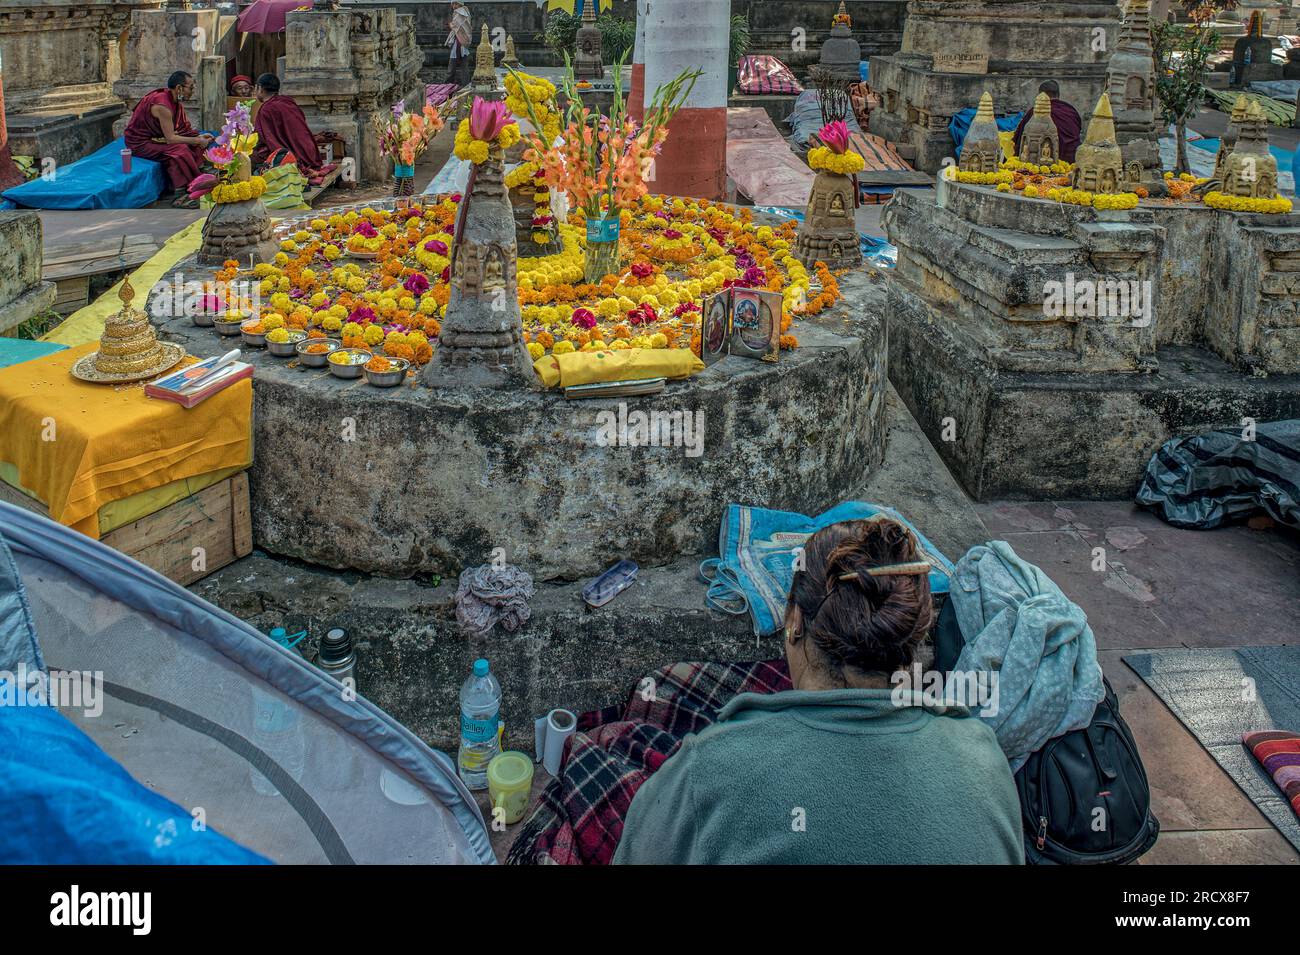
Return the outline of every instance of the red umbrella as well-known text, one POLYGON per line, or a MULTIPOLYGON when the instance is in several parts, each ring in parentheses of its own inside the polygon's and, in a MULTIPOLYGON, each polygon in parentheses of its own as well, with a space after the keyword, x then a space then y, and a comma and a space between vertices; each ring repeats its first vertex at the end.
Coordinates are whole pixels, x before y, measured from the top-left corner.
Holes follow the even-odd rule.
POLYGON ((286 26, 286 16, 289 12, 300 9, 311 9, 313 0, 256 0, 239 15, 237 22, 238 31, 244 33, 274 34, 283 31, 286 26))

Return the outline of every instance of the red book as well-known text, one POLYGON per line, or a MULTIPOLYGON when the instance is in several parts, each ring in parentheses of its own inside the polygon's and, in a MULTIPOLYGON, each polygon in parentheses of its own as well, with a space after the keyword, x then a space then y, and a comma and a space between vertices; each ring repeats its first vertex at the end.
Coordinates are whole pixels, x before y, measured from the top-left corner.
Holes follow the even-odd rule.
POLYGON ((174 388, 167 385, 167 379, 145 385, 146 396, 174 402, 185 408, 191 408, 212 395, 237 382, 253 376, 253 365, 241 362, 232 362, 211 377, 199 382, 197 388, 174 388))

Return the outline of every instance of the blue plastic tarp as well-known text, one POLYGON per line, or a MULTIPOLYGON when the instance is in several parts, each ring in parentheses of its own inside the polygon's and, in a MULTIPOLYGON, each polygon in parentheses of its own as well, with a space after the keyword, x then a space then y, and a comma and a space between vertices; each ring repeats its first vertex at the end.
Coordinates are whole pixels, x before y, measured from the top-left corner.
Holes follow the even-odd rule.
MULTIPOLYGON (((976 112, 976 108, 965 108, 954 115, 950 120, 949 129, 955 145, 955 157, 959 159, 964 141, 976 112)), ((1002 117, 996 117, 996 123, 999 131, 1014 131, 1018 126, 1024 111, 1002 117)))
POLYGON ((161 164, 137 156, 133 157, 131 173, 123 173, 121 155, 125 140, 119 138, 91 155, 70 164, 58 167, 49 178, 41 177, 6 191, 2 196, 19 207, 61 210, 142 208, 157 201, 165 189, 166 181, 161 164))
POLYGON ((55 343, 0 337, 0 369, 15 365, 65 349, 66 345, 55 343))

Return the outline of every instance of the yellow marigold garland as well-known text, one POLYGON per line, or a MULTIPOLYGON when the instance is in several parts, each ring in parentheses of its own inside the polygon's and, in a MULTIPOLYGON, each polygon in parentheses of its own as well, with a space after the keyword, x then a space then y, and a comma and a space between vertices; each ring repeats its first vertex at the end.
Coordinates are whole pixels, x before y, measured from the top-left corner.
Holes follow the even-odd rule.
POLYGON ((847 175, 861 171, 865 165, 865 161, 861 155, 851 150, 847 150, 843 153, 836 153, 828 147, 820 146, 809 150, 807 160, 810 167, 816 170, 822 170, 843 175, 847 175))
POLYGON ((217 204, 221 204, 258 199, 265 193, 267 187, 265 179, 259 176, 253 176, 248 181, 235 183, 225 183, 217 185, 211 192, 212 201, 217 204))
POLYGON ((1205 204, 1213 208, 1222 210, 1272 214, 1282 214, 1292 211, 1292 201, 1278 194, 1271 199, 1266 199, 1231 196, 1218 191, 1210 191, 1204 197, 1205 204))
MULTIPOLYGON (((458 158, 477 164, 487 162, 490 144, 486 141, 475 139, 470 132, 469 119, 462 119, 455 137, 454 153, 458 158)), ((503 127, 494 142, 503 149, 509 149, 520 140, 521 134, 517 123, 510 123, 503 127)))

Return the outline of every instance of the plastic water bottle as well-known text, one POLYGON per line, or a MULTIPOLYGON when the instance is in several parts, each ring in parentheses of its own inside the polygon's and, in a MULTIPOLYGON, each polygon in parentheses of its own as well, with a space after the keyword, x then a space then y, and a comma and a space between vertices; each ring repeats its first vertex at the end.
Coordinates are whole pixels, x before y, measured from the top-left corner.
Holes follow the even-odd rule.
POLYGON ((487 789, 487 765, 500 751, 499 737, 501 689, 500 684, 490 670, 488 660, 480 658, 474 662, 472 673, 463 684, 460 692, 461 736, 457 762, 459 775, 469 790, 487 789))
MULTIPOLYGON (((306 742, 299 714, 280 696, 253 689, 254 710, 252 742, 296 780, 301 780, 305 768, 306 742)), ((263 796, 278 796, 279 792, 270 780, 252 768, 250 773, 253 789, 263 796)), ((290 637, 281 626, 270 631, 271 638, 284 647, 292 650, 305 635, 305 631, 290 637)))

